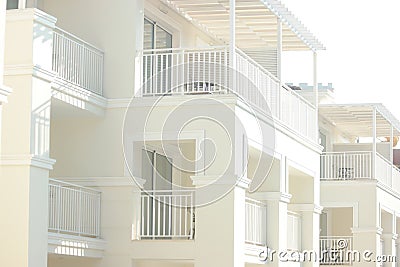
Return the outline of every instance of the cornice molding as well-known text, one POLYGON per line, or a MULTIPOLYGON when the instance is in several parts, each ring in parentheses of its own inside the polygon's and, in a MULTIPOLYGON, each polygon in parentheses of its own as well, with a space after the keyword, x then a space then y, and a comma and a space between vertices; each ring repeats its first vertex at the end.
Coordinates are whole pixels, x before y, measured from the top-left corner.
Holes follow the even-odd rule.
POLYGON ((251 197, 258 200, 265 201, 277 201, 285 203, 290 203, 290 199, 292 198, 292 195, 288 193, 280 192, 256 192, 251 194, 251 197))
POLYGON ((199 187, 205 186, 210 185, 208 186, 217 185, 229 185, 236 186, 241 188, 246 189, 248 188, 251 181, 250 179, 242 177, 240 178, 236 176, 229 176, 225 175, 221 176, 217 175, 193 175, 195 176, 190 176, 194 186, 199 187))
POLYGON ((18 21, 31 20, 50 28, 54 28, 57 20, 56 18, 38 9, 34 8, 23 8, 25 9, 21 9, 7 10, 6 20, 9 21, 18 21))
POLYGON ((305 203, 307 204, 291 204, 287 205, 291 208, 291 210, 298 212, 312 212, 316 214, 321 214, 323 209, 323 207, 319 205, 315 204, 309 204, 305 203))
POLYGON ((353 227, 355 228, 351 228, 352 233, 355 234, 370 233, 374 233, 380 235, 382 235, 383 229, 380 227, 353 227))
POLYGON ((5 166, 31 166, 44 169, 47 170, 52 170, 56 160, 46 157, 37 156, 32 154, 27 154, 29 155, 5 155, 1 156, 0 161, 0 165, 5 166))

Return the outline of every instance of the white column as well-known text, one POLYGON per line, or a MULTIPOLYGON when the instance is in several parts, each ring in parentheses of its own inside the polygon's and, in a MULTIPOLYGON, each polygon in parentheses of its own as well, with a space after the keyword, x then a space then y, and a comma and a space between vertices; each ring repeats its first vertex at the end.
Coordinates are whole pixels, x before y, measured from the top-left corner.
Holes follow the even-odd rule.
POLYGON ((236 47, 236 0, 230 0, 230 11, 229 15, 230 27, 230 42, 229 46, 230 58, 230 63, 231 69, 234 65, 235 67, 235 57, 234 55, 236 47))
POLYGON ((0 221, 0 236, 5 240, 12 240, 12 242, 3 242, 0 246, 2 253, 0 257, 0 266, 47 267, 48 239, 48 183, 49 173, 55 161, 49 158, 51 84, 52 80, 51 70, 52 50, 52 34, 56 19, 36 9, 27 9, 13 12, 13 16, 7 22, 7 30, 5 40, 6 66, 15 67, 24 66, 23 68, 5 76, 5 83, 14 88, 14 92, 8 99, 8 104, 3 107, 2 128, 2 138, 0 174, 0 188, 3 189, 0 194, 0 210, 5 214, 0 221), (14 33, 21 32, 20 36, 14 33))
MULTIPOLYGON (((196 215, 195 230, 195 252, 194 267, 208 267, 212 266, 229 267, 245 267, 245 200, 246 196, 245 193, 250 180, 243 179, 237 184, 232 184, 236 179, 233 177, 227 180, 217 182, 217 184, 213 184, 211 191, 218 191, 218 187, 224 189, 228 185, 233 188, 223 197, 210 203, 197 206, 195 211, 196 215), (224 181, 228 182, 223 185, 224 181)), ((193 184, 198 187, 202 187, 210 183, 209 177, 198 175, 199 176, 192 176, 193 184)), ((199 194, 196 190, 196 202, 199 194)))
POLYGON ((143 0, 134 1, 136 6, 135 11, 135 21, 136 37, 135 35, 136 41, 136 46, 135 69, 134 74, 135 72, 135 79, 134 96, 140 96, 143 84, 143 56, 142 52, 143 48, 144 23, 144 5, 143 0))
POLYGON ((315 50, 313 53, 313 84, 315 111, 315 120, 316 142, 318 142, 319 134, 318 114, 319 100, 318 84, 317 71, 317 53, 315 50))
MULTIPOLYGON (((397 237, 396 230, 396 219, 395 210, 390 213, 386 212, 382 214, 381 222, 381 226, 383 230, 382 235, 382 239, 384 243, 384 246, 383 255, 390 256, 388 255, 395 256, 396 254, 396 241, 397 237)), ((388 262, 383 264, 385 265, 383 266, 391 267, 395 267, 395 263, 393 262, 388 262)))
POLYGON ((267 244, 269 248, 276 252, 269 260, 269 266, 277 267, 283 266, 287 266, 287 263, 280 261, 278 257, 278 253, 287 250, 287 236, 288 228, 287 224, 288 218, 288 204, 290 201, 291 195, 277 192, 267 192, 263 193, 258 193, 260 194, 258 199, 261 200, 266 201, 267 205, 267 244))
POLYGON ((277 20, 277 76, 280 81, 281 81, 282 77, 282 48, 283 44, 282 37, 282 23, 280 19, 278 17, 277 20))
POLYGON ((394 138, 393 134, 394 130, 393 131, 393 126, 391 123, 390 134, 390 151, 389 158, 392 168, 390 170, 390 177, 391 185, 393 185, 393 165, 394 167, 393 160, 393 142, 394 142, 393 138, 394 138))
POLYGON ((236 0, 230 0, 230 11, 229 15, 230 27, 230 33, 229 54, 229 84, 230 90, 235 91, 237 91, 235 87, 236 87, 236 72, 234 71, 236 67, 236 55, 235 57, 236 49, 236 0))
POLYGON ((4 39, 5 35, 6 11, 6 0, 0 0, 0 154, 1 152, 1 139, 2 117, 2 105, 7 102, 7 98, 11 91, 11 89, 5 86, 3 82, 4 82, 3 78, 4 74, 4 47, 5 43, 4 39))
POLYGON ((282 22, 278 17, 277 19, 277 74, 279 81, 278 98, 277 100, 279 104, 279 114, 277 114, 279 118, 282 118, 282 108, 283 110, 282 103, 281 89, 282 87, 282 48, 283 44, 282 35, 282 22))
POLYGON ((372 156, 372 175, 373 179, 376 179, 376 156, 377 150, 376 145, 377 141, 376 122, 376 116, 377 114, 376 107, 374 107, 372 113, 372 135, 373 139, 372 156))

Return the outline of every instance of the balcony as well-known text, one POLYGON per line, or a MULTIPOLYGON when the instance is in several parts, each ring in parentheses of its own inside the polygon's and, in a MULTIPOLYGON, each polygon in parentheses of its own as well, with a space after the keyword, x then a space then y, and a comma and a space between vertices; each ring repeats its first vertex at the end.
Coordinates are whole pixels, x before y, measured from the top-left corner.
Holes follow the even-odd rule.
POLYGON ((102 96, 103 90, 103 68, 104 52, 83 40, 59 28, 55 28, 53 35, 53 43, 52 70, 57 74, 57 83, 64 86, 76 86, 102 96))
POLYGON ((48 242, 48 252, 51 254, 58 254, 71 256, 101 258, 105 249, 105 242, 100 237, 100 232, 101 192, 93 189, 64 182, 57 180, 49 179, 49 197, 48 242))
POLYGON ((321 157, 321 180, 325 180, 329 181, 334 180, 347 180, 370 179, 374 179, 386 186, 393 189, 398 193, 400 193, 400 170, 382 155, 378 153, 374 155, 372 151, 352 152, 332 152, 324 153, 321 157))
POLYGON ((287 86, 282 84, 277 78, 253 59, 237 48, 235 50, 233 72, 229 63, 230 57, 228 47, 211 47, 207 48, 171 49, 159 49, 143 50, 140 56, 142 67, 141 76, 143 80, 141 91, 141 96, 182 95, 207 94, 236 94, 248 105, 266 115, 271 115, 275 119, 292 128, 302 135, 312 140, 316 140, 316 116, 315 107, 302 97, 287 86))
POLYGON ((352 237, 338 237, 329 236, 325 237, 320 237, 320 265, 352 265, 352 253, 351 255, 352 247, 352 237))
POLYGON ((194 191, 161 190, 144 192, 141 196, 141 200, 140 239, 144 240, 149 239, 194 239, 195 235, 195 226, 194 191))

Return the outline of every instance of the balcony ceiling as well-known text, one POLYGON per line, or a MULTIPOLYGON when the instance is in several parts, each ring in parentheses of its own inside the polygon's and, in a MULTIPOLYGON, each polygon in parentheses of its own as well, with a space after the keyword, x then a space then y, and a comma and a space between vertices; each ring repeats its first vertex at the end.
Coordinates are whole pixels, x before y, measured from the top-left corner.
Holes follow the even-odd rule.
POLYGON ((381 104, 332 104, 327 105, 319 105, 319 114, 345 134, 350 137, 372 137, 373 133, 372 129, 373 123, 373 109, 376 108, 377 112, 376 129, 377 133, 377 137, 386 137, 390 136, 391 126, 393 127, 394 136, 400 136, 400 123, 390 111, 386 107, 381 104))
MULTIPOLYGON (((294 50, 312 50, 316 51, 326 49, 286 7, 277 0, 236 0, 236 38, 237 46, 242 49, 251 48, 255 48, 276 47, 277 41, 277 18, 281 19, 283 23, 282 33, 283 43, 283 50, 289 51, 294 50)), ((217 38, 228 43, 230 38, 229 24, 229 12, 230 0, 161 0, 175 10, 188 20, 217 38)))

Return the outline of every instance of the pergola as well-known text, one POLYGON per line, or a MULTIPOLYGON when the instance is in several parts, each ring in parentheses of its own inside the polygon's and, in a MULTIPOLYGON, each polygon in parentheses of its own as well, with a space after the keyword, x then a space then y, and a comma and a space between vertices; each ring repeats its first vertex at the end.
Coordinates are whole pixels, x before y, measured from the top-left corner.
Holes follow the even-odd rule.
POLYGON ((309 50, 316 51, 325 49, 324 47, 292 13, 282 4, 276 0, 161 0, 174 9, 188 20, 198 27, 206 31, 217 38, 227 43, 232 43, 232 40, 240 49, 251 48, 274 47, 279 46, 281 41, 281 46, 283 50, 309 50))
POLYGON ((390 161, 393 162, 393 140, 394 136, 400 136, 400 123, 394 115, 382 104, 325 104, 319 106, 319 114, 327 121, 349 137, 355 138, 362 137, 372 137, 372 147, 374 155, 376 154, 376 145, 378 137, 390 137, 390 161))

